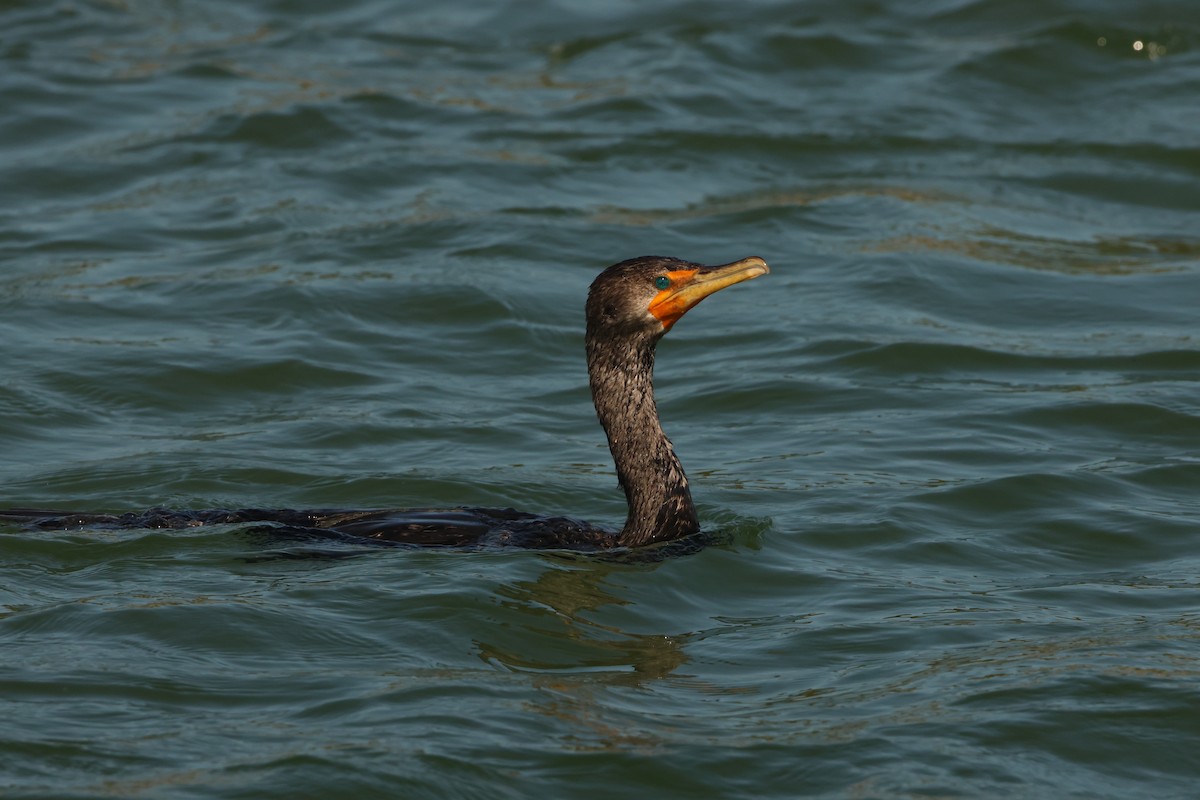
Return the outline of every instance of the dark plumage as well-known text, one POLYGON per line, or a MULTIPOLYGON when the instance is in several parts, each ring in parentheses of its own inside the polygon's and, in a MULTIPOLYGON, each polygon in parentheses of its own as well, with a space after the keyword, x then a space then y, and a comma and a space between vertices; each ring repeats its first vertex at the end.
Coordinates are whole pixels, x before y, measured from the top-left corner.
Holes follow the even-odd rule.
POLYGON ((351 511, 330 509, 300 511, 260 509, 177 511, 158 509, 122 515, 93 514, 27 509, 0 510, 0 519, 16 520, 41 529, 98 528, 181 528, 213 524, 272 523, 279 532, 420 546, 513 546, 535 548, 597 549, 638 546, 677 539, 699 532, 699 523, 684 471, 660 425, 653 390, 654 353, 657 342, 686 311, 716 290, 769 272, 766 263, 755 257, 712 268, 671 258, 648 256, 621 262, 604 270, 592 283, 587 302, 586 352, 592 395, 629 506, 624 528, 615 533, 567 517, 545 517, 509 509, 460 508, 351 511))

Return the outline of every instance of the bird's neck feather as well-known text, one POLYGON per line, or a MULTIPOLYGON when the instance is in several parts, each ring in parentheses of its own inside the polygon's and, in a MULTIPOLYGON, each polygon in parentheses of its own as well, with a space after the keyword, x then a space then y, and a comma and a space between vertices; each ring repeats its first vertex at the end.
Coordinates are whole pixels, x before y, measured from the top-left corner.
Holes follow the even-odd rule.
POLYGON ((593 400, 600 421, 606 433, 619 480, 628 501, 628 516, 619 537, 621 545, 634 546, 675 539, 698 532, 699 524, 684 471, 660 425, 653 389, 653 372, 656 338, 618 340, 588 337, 588 360, 593 400))

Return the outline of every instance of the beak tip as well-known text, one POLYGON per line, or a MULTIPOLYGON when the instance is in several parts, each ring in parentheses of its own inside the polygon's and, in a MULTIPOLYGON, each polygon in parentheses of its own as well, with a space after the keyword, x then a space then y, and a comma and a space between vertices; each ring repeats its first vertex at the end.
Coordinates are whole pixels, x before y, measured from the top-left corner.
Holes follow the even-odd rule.
POLYGON ((741 268, 745 270, 749 273, 748 278, 754 278, 770 272, 770 269, 765 260, 757 256, 752 256, 740 260, 733 265, 741 268))

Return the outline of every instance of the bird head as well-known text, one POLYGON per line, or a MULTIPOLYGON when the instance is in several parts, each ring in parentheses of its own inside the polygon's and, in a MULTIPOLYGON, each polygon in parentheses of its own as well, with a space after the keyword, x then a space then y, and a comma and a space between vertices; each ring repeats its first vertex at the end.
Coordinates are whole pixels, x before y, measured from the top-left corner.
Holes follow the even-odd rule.
POLYGON ((657 338, 666 332, 689 310, 710 294, 737 283, 769 273, 768 265, 761 258, 751 257, 720 266, 706 266, 669 257, 644 256, 618 263, 606 268, 593 282, 589 292, 587 311, 589 329, 595 333, 604 332, 629 335, 639 333, 657 338))

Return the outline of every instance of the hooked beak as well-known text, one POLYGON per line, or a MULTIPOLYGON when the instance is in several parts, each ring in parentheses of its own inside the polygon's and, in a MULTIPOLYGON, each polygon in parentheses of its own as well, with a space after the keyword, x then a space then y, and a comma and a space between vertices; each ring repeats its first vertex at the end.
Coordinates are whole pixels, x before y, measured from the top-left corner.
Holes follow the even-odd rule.
POLYGON ((768 273, 769 269, 765 261, 758 257, 750 257, 725 265, 699 268, 694 270, 680 270, 666 273, 672 285, 663 290, 651 300, 647 310, 663 323, 664 331, 668 330, 689 310, 706 297, 724 288, 768 273))

